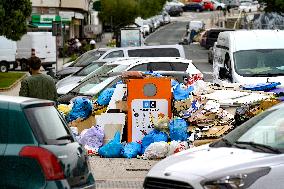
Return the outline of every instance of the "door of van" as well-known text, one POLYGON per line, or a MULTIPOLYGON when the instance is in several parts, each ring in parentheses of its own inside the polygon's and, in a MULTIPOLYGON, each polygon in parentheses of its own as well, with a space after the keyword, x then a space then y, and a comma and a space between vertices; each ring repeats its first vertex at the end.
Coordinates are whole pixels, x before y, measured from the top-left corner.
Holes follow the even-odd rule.
POLYGON ((56 37, 54 36, 52 36, 51 32, 49 32, 45 34, 45 53, 46 61, 44 62, 56 62, 56 37))

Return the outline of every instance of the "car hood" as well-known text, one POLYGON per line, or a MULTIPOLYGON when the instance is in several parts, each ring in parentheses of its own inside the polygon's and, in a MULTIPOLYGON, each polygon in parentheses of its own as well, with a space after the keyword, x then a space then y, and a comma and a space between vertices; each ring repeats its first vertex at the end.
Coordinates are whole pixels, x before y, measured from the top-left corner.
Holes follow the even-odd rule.
POLYGON ((75 83, 79 83, 84 76, 74 76, 72 75, 67 77, 63 79, 61 79, 61 80, 57 82, 56 87, 57 89, 65 86, 71 84, 75 83))
MULTIPOLYGON (((269 157, 273 158, 279 155, 264 153, 255 152, 251 150, 232 148, 223 147, 219 148, 210 148, 208 144, 200 147, 190 149, 185 151, 171 156, 165 159, 158 163, 149 171, 148 176, 161 176, 165 174, 165 173, 172 174, 176 173, 186 175, 193 175, 206 178, 210 178, 212 175, 216 175, 220 173, 225 174, 235 170, 238 170, 242 168, 248 168, 259 165, 262 166, 268 165, 270 162, 277 163, 274 161, 268 161, 269 157)), ((281 154, 280 156, 283 158, 281 154)))
POLYGON ((81 67, 66 67, 56 72, 57 77, 58 76, 63 75, 70 75, 80 70, 81 69, 83 68, 81 67))

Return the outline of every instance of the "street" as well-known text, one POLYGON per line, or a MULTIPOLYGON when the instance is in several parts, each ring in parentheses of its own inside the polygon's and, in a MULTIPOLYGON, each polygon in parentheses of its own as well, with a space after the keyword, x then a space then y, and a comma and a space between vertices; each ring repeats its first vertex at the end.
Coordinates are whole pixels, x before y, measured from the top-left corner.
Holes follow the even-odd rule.
MULTIPOLYGON (((156 160, 128 159, 113 159, 94 157, 90 157, 90 161, 91 167, 97 181, 97 188, 142 188, 143 181, 145 176, 150 168, 158 161, 156 160)), ((203 20, 207 24, 206 27, 210 27, 210 19, 216 12, 193 13, 185 12, 182 17, 172 17, 172 23, 168 24, 146 38, 146 42, 148 45, 167 44, 178 44, 181 40, 185 32, 186 22, 187 19, 203 20)), ((195 65, 204 75, 205 80, 209 82, 212 77, 212 65, 208 63, 207 50, 198 44, 184 45, 186 56, 187 58, 192 60, 195 65)))

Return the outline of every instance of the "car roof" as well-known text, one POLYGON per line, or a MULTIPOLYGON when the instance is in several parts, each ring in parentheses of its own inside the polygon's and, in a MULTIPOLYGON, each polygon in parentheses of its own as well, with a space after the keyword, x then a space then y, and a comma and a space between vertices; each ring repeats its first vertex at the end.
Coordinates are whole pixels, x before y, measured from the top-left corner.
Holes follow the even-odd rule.
POLYGON ((126 50, 141 49, 145 49, 160 48, 183 48, 183 46, 178 44, 174 44, 176 45, 149 45, 145 46, 133 47, 121 47, 108 49, 111 50, 126 50))
POLYGON ((24 108, 27 107, 34 107, 36 105, 40 104, 44 104, 53 105, 54 103, 54 102, 47 100, 40 99, 34 98, 24 97, 18 96, 14 96, 0 95, 0 104, 3 103, 7 103, 11 104, 18 105, 24 108))
POLYGON ((188 63, 192 63, 192 61, 184 58, 174 57, 141 57, 132 57, 132 58, 121 60, 115 60, 111 62, 105 64, 108 65, 114 65, 112 64, 119 65, 129 65, 141 63, 154 62, 175 62, 188 63))

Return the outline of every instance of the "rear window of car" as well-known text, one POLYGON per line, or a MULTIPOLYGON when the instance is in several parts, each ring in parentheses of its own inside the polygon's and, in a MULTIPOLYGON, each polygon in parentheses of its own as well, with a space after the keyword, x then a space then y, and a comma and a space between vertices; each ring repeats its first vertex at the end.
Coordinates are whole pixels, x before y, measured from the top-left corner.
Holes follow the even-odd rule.
POLYGON ((85 64, 99 59, 106 51, 100 50, 98 51, 93 51, 87 52, 79 57, 80 58, 76 59, 72 65, 72 66, 77 67, 83 67, 87 65, 85 64))
POLYGON ((74 74, 76 76, 86 76, 99 68, 105 63, 103 62, 99 62, 101 63, 95 63, 91 64, 88 66, 82 69, 74 74))
POLYGON ((60 140, 60 137, 71 135, 68 129, 64 120, 57 110, 56 110, 54 106, 41 106, 43 107, 39 107, 29 108, 25 110, 26 114, 31 125, 38 140, 46 144, 59 144, 63 142, 67 143, 66 142, 66 140, 60 140))
POLYGON ((185 63, 175 62, 172 63, 173 69, 173 71, 186 71, 189 65, 185 63))
POLYGON ((175 48, 148 48, 146 49, 138 49, 128 50, 128 56, 131 57, 179 57, 181 56, 179 50, 175 48))

